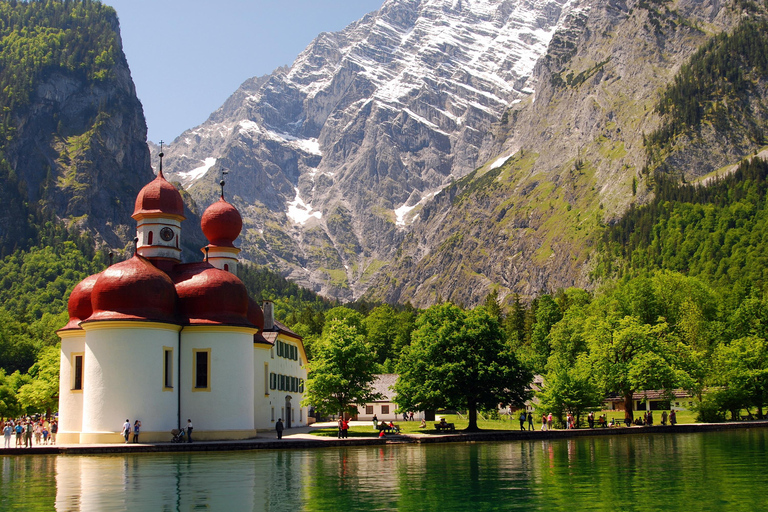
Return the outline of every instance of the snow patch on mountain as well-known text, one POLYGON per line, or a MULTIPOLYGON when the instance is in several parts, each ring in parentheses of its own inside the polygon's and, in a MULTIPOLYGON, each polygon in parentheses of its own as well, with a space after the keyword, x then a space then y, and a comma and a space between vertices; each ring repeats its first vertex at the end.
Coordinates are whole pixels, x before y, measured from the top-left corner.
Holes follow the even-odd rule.
POLYGON ((286 213, 287 217, 297 224, 304 225, 309 219, 314 217, 319 220, 322 218, 322 211, 314 211, 311 205, 304 202, 300 195, 299 189, 295 188, 296 195, 293 201, 287 203, 288 209, 286 213))
POLYGON ((182 186, 186 187, 190 184, 193 183, 203 177, 216 163, 217 159, 213 157, 209 157, 202 161, 203 165, 188 171, 178 173, 178 175, 181 179, 182 186))

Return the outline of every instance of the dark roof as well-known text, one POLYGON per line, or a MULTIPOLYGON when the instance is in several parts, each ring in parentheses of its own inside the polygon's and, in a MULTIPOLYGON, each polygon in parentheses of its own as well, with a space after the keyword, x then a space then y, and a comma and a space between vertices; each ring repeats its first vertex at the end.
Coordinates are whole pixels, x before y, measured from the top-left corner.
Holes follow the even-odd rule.
MULTIPOLYGON (((279 321, 275 320, 274 325, 275 331, 279 332, 283 334, 300 340, 303 340, 302 336, 299 335, 291 330, 279 321)), ((266 337, 267 332, 266 331, 262 334, 266 337)))
MULTIPOLYGON (((669 398, 663 396, 666 390, 642 390, 634 393, 632 399, 635 400, 641 400, 645 399, 650 400, 665 400, 669 398)), ((673 398, 690 398, 692 395, 688 392, 681 389, 670 390, 673 398)), ((622 402, 625 398, 615 395, 609 395, 606 399, 606 401, 613 402, 622 402)))
POLYGON ((374 392, 382 394, 382 398, 377 401, 390 402, 394 401, 395 393, 393 388, 398 376, 397 374, 380 374, 376 375, 376 379, 373 383, 373 388, 374 392))

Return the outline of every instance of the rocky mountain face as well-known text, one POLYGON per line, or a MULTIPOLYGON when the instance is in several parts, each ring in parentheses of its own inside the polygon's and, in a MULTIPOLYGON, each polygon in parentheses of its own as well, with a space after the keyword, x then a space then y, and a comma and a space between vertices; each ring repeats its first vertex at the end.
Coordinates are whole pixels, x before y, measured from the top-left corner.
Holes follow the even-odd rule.
MULTIPOLYGON (((12 191, 6 190, 4 205, 15 204, 14 211, 1 211, 0 216, 17 226, 27 224, 30 216, 62 220, 73 230, 91 232, 97 245, 121 251, 131 248, 136 226, 131 217, 137 192, 154 177, 146 143, 147 126, 122 48, 117 17, 113 8, 97 3, 53 2, 14 3, 2 6, 2 33, 0 77, 5 113, 1 128, 4 134, 0 155, 8 181, 19 185, 12 191), (11 53, 16 46, 22 47, 21 58, 11 53)), ((3 236, 4 229, 0 228, 4 251, 25 245, 26 239, 35 239, 34 227, 25 226, 8 237, 3 236)), ((185 241, 199 256, 202 234, 191 211, 192 231, 185 241)))
POLYGON ((443 298, 474 306, 494 287, 502 298, 513 293, 530 296, 572 286, 590 286, 590 254, 604 225, 616 219, 632 202, 642 202, 649 193, 653 170, 664 170, 692 180, 748 155, 762 144, 744 137, 726 142, 727 136, 704 126, 693 136, 677 137, 671 149, 652 159, 644 138, 662 126, 663 120, 656 108, 661 94, 699 47, 718 33, 730 31, 747 15, 742 3, 714 0, 579 2, 553 38, 546 54, 537 64, 531 80, 535 85, 535 94, 510 107, 493 129, 495 137, 480 153, 490 158, 478 170, 449 187, 422 209, 421 216, 399 249, 395 262, 382 271, 370 288, 366 297, 394 301, 410 300, 422 306, 443 298))
POLYGON ((336 34, 321 34, 290 66, 245 82, 205 123, 180 135, 166 152, 167 167, 201 207, 215 200, 218 181, 226 174, 228 193, 244 215, 245 228, 240 241, 245 259, 278 268, 292 279, 329 296, 413 303, 422 307, 446 299, 469 305, 477 304, 494 288, 502 298, 590 284, 590 254, 604 226, 650 194, 654 169, 677 172, 693 180, 754 151, 758 139, 742 136, 733 144, 722 131, 677 136, 662 152, 651 153, 645 136, 663 128, 664 117, 657 108, 660 97, 695 51, 718 34, 730 32, 744 17, 761 16, 765 8, 749 0, 387 0, 382 8, 336 34))
POLYGON ((422 208, 444 188, 473 170, 493 143, 491 128, 514 102, 530 101, 534 94, 533 68, 565 21, 583 10, 575 0, 387 0, 381 8, 338 33, 321 33, 290 67, 278 69, 271 75, 247 80, 205 123, 180 135, 166 150, 165 168, 171 179, 179 181, 202 209, 217 198, 218 182, 226 171, 227 195, 243 212, 244 228, 240 243, 245 259, 279 268, 290 278, 327 295, 347 299, 359 296, 370 284, 370 279, 393 260, 422 208))

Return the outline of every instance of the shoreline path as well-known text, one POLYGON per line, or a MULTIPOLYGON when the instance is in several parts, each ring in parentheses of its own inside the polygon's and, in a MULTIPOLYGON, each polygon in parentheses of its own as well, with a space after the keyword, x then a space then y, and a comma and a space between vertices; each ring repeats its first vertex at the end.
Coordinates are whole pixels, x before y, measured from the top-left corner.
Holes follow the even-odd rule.
MULTIPOLYGON (((293 449, 324 448, 338 446, 378 446, 388 444, 403 444, 493 441, 550 440, 589 436, 603 436, 705 432, 757 428, 768 428, 768 420, 720 423, 699 423, 670 426, 637 426, 627 427, 540 431, 501 431, 497 430, 472 433, 461 432, 433 434, 388 434, 385 438, 371 437, 353 437, 344 439, 314 435, 310 432, 322 428, 336 427, 336 422, 316 423, 307 427, 298 427, 284 430, 282 439, 277 439, 275 431, 261 431, 255 438, 235 441, 196 441, 192 443, 170 443, 171 433, 167 443, 138 444, 95 444, 45 445, 28 448, 15 448, 0 449, 0 455, 101 454, 247 450, 266 449, 293 449)), ((353 421, 352 426, 365 425, 370 426, 370 421, 353 421)))

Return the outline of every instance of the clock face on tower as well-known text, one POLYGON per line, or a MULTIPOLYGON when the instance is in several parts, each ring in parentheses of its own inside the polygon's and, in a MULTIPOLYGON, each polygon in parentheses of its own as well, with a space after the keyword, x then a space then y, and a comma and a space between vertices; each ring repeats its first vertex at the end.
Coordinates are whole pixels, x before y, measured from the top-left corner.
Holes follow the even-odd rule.
POLYGON ((161 239, 167 242, 168 241, 172 240, 174 236, 173 230, 167 227, 165 227, 160 230, 160 235, 161 239))

